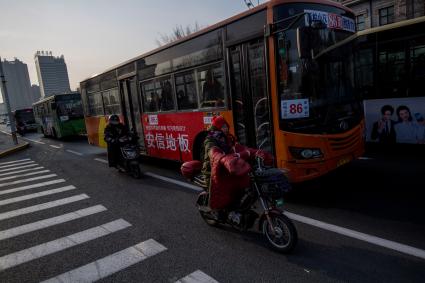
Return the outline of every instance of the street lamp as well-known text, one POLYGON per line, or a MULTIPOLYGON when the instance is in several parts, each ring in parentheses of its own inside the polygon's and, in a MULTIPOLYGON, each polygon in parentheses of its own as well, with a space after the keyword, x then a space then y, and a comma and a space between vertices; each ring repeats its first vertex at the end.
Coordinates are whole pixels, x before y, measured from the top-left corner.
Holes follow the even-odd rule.
POLYGON ((9 118, 12 137, 14 144, 17 145, 18 143, 16 132, 15 121, 11 111, 11 108, 8 95, 6 84, 5 76, 3 71, 3 67, 1 57, 0 58, 0 75, 1 87, 8 115, 9 118))

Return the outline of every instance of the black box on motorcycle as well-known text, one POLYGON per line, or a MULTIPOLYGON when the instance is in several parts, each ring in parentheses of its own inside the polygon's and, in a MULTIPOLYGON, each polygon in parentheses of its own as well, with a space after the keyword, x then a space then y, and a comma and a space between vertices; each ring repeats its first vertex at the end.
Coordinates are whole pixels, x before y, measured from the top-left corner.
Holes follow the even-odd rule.
POLYGON ((288 193, 292 188, 287 178, 282 171, 276 168, 271 168, 255 172, 255 179, 257 183, 261 188, 262 192, 275 198, 281 198, 284 193, 288 193))

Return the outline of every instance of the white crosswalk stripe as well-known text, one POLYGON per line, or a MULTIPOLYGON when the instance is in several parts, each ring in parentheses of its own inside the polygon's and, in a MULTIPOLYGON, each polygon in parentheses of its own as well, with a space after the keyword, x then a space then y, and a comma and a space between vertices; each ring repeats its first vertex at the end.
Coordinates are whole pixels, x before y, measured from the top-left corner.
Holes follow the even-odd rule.
POLYGON ((50 195, 67 191, 76 189, 77 188, 71 185, 69 186, 63 187, 55 189, 45 191, 26 195, 7 199, 1 200, 0 201, 0 206, 13 203, 36 198, 44 196, 50 195))
MULTIPOLYGON (((16 251, 16 249, 0 256, 0 277, 2 272, 21 265, 24 271, 26 267, 24 264, 44 258, 52 264, 63 264, 60 260, 56 261, 63 253, 67 253, 69 249, 80 249, 84 246, 103 241, 107 244, 110 238, 105 236, 130 228, 132 224, 120 218, 110 222, 104 224, 93 222, 98 218, 104 219, 105 216, 100 216, 108 209, 102 205, 98 204, 84 207, 83 202, 79 202, 83 207, 70 212, 55 214, 56 210, 61 210, 66 205, 78 202, 90 198, 86 193, 78 194, 67 197, 58 195, 70 191, 74 191, 79 188, 70 184, 64 179, 54 179, 57 175, 28 158, 0 163, 0 209, 10 204, 15 204, 19 207, 19 203, 25 201, 25 206, 0 213, 0 221, 16 218, 25 215, 27 216, 21 219, 26 222, 0 231, 0 243, 4 243, 12 250, 13 241, 19 241, 21 236, 34 237, 38 242, 31 247, 16 251), (62 231, 68 224, 74 231, 83 220, 92 222, 91 228, 66 236, 61 235, 54 240, 44 241, 38 235, 54 230, 55 226, 66 225, 57 231, 62 231), (35 201, 43 196, 50 196, 54 200, 33 205, 27 205, 27 202, 35 201), (43 214, 38 212, 48 211, 54 215, 40 219, 43 214), (23 195, 12 195, 7 198, 2 197, 19 192, 28 192, 23 195), (28 222, 33 214, 38 219, 28 222), (18 185, 22 183, 29 183, 24 185, 18 185), (37 190, 31 192, 32 188, 37 190)), ((93 261, 88 263, 84 261, 81 266, 71 270, 64 268, 61 275, 51 274, 51 278, 42 282, 91 282, 99 280, 137 264, 167 250, 167 248, 153 239, 149 239, 138 244, 132 243, 125 249, 109 254, 102 254, 93 261)), ((179 280, 178 282, 207 282, 216 283, 216 281, 198 269, 193 273, 179 280)))
POLYGON ((18 180, 10 182, 5 183, 1 183, 0 186, 1 187, 12 185, 28 182, 30 182, 36 180, 49 178, 58 176, 55 174, 50 174, 48 175, 40 176, 26 179, 18 180))
POLYGON ((8 219, 22 215, 31 213, 63 205, 79 201, 85 199, 89 198, 89 196, 85 194, 81 194, 79 195, 78 195, 53 201, 36 205, 19 209, 2 213, 0 213, 0 220, 8 219))
POLYGON ((16 192, 22 191, 34 188, 37 188, 60 183, 65 182, 65 180, 63 179, 58 179, 54 180, 40 183, 33 184, 6 190, 2 190, 0 191, 0 195, 3 195, 16 192))
POLYGON ((1 169, 0 172, 7 172, 19 169, 32 167, 39 166, 37 163, 33 163, 31 164, 26 165, 22 166, 21 165, 20 163, 19 166, 17 165, 18 164, 14 165, 18 167, 9 168, 5 169, 1 169))
POLYGON ((31 261, 44 256, 64 250, 69 248, 113 233, 131 226, 131 224, 122 219, 120 219, 92 228, 61 238, 45 243, 23 250, 7 255, 0 257, 0 271, 31 261))
POLYGON ((31 160, 28 158, 26 158, 24 159, 17 160, 5 162, 0 163, 0 165, 4 165, 9 164, 22 162, 29 161, 31 160))
POLYGON ((6 230, 0 231, 0 240, 11 238, 20 235, 46 228, 56 225, 64 223, 91 215, 102 212, 108 210, 104 206, 100 205, 96 205, 91 207, 79 210, 73 212, 58 216, 31 223, 23 225, 6 230))
POLYGON ((203 272, 199 270, 196 271, 181 279, 175 282, 176 283, 219 283, 215 279, 209 276, 203 272))
POLYGON ((43 171, 32 172, 19 175, 15 175, 6 177, 0 178, 0 181, 8 180, 23 177, 34 175, 45 173, 47 173, 51 171, 49 170, 41 170, 43 171))
POLYGON ((39 167, 35 167, 33 168, 20 170, 16 171, 13 171, 9 172, 0 174, 0 176, 6 176, 14 174, 26 172, 31 171, 42 169, 45 167, 39 166, 39 167))
POLYGON ((41 282, 44 283, 52 283, 93 282, 99 280, 126 268, 144 260, 168 249, 153 239, 150 239, 123 250, 70 271, 62 274, 51 279, 41 282))
POLYGON ((19 165, 24 165, 34 163, 34 161, 24 161, 26 162, 22 162, 18 164, 11 164, 0 166, 0 169, 8 168, 13 167, 19 165))

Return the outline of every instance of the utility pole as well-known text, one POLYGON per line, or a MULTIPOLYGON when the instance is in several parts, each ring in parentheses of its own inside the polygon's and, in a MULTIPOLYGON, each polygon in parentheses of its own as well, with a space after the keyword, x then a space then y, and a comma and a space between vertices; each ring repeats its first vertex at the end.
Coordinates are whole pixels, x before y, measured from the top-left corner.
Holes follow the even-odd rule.
POLYGON ((2 60, 0 56, 0 76, 2 91, 6 106, 10 123, 10 125, 12 136, 13 141, 16 146, 18 142, 16 134, 16 130, 15 121, 11 111, 11 107, 10 104, 7 90, 5 77, 3 69, 2 60))

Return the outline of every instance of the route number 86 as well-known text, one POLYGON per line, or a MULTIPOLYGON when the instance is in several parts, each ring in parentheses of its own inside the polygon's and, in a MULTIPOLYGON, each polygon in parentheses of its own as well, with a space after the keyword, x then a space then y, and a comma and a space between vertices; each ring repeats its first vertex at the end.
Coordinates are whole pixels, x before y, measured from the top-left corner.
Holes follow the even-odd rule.
POLYGON ((289 109, 289 110, 291 114, 302 113, 303 111, 303 105, 300 103, 296 104, 290 104, 289 109))

